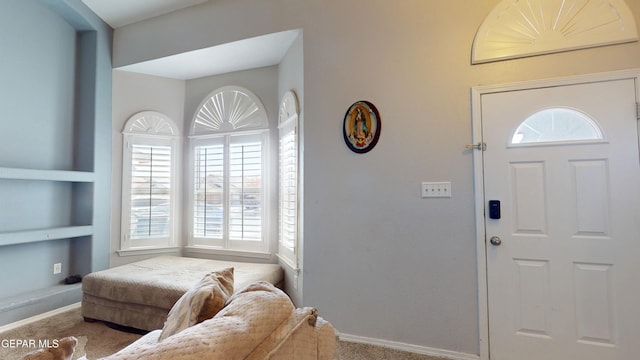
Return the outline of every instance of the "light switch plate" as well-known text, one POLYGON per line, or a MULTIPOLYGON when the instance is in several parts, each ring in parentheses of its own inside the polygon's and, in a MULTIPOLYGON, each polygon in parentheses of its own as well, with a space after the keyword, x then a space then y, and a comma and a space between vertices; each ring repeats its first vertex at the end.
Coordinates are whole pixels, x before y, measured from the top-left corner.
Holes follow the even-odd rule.
POLYGON ((421 182, 421 198, 452 198, 451 189, 451 182, 421 182))

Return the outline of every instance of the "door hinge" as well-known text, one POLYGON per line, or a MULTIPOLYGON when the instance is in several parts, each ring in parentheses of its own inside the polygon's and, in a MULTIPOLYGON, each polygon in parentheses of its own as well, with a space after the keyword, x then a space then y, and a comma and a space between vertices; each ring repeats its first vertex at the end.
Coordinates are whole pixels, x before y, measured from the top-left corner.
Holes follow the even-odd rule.
POLYGON ((477 150, 486 151, 486 143, 482 142, 478 142, 477 144, 467 144, 465 147, 466 149, 471 150, 477 150))
POLYGON ((636 102, 636 119, 639 120, 640 120, 640 102, 636 102))

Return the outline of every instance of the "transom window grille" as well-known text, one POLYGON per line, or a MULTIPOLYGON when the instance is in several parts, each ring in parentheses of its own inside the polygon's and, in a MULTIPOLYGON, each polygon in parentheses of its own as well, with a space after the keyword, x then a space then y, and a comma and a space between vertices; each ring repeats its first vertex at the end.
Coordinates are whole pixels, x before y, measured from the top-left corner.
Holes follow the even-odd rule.
POLYGON ((191 129, 191 144, 193 160, 193 173, 191 231, 190 243, 194 246, 219 248, 232 250, 267 251, 265 227, 267 217, 265 204, 266 194, 266 186, 265 182, 267 157, 268 122, 264 108, 256 96, 246 89, 237 87, 224 87, 213 92, 201 104, 194 118, 191 129))
POLYGON ((624 0, 503 0, 498 2, 483 22, 476 33, 472 48, 472 64, 581 49, 637 41, 638 35, 634 14, 624 0))
POLYGON ((602 131, 595 121, 586 114, 576 110, 568 108, 550 108, 535 113, 523 121, 518 127, 514 133, 511 140, 511 144, 528 144, 575 141, 587 141, 600 140, 604 138, 602 131))
POLYGON ((268 124, 265 110, 262 104, 256 96, 248 90, 237 86, 229 86, 218 89, 208 96, 200 105, 192 124, 191 131, 191 136, 203 135, 228 131, 232 131, 267 128, 268 124))
POLYGON ((176 205, 178 143, 179 139, 177 128, 173 122, 163 114, 151 111, 145 111, 136 114, 127 121, 123 134, 123 187, 121 233, 122 232, 121 250, 127 250, 143 248, 161 248, 175 245, 177 203, 176 205))

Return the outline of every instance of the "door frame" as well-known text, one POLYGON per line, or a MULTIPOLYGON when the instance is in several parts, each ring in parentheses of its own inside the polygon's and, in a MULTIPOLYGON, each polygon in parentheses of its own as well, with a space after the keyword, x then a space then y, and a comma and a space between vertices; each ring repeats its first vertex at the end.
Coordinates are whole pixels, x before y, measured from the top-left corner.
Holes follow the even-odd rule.
MULTIPOLYGON (((490 350, 487 275, 487 255, 485 217, 486 201, 484 197, 484 166, 482 146, 478 146, 473 152, 475 208, 475 216, 478 294, 478 323, 480 360, 490 360, 490 350)), ((579 84, 617 80, 634 79, 636 88, 636 103, 640 104, 639 88, 640 74, 640 69, 625 70, 547 79, 471 87, 472 144, 484 143, 482 132, 482 112, 481 99, 482 95, 495 93, 579 84)), ((637 105, 639 115, 640 117, 640 105, 637 105)))

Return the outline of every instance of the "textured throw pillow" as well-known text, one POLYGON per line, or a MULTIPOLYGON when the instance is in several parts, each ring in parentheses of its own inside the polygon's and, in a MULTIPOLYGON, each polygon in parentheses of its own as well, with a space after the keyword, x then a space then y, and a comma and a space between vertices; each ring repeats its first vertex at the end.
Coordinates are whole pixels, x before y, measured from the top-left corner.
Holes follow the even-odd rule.
POLYGON ((187 328, 212 317, 223 308, 226 302, 233 293, 234 275, 234 268, 232 267, 220 271, 216 271, 208 274, 181 297, 174 305, 170 311, 167 318, 158 341, 162 340, 187 328))

